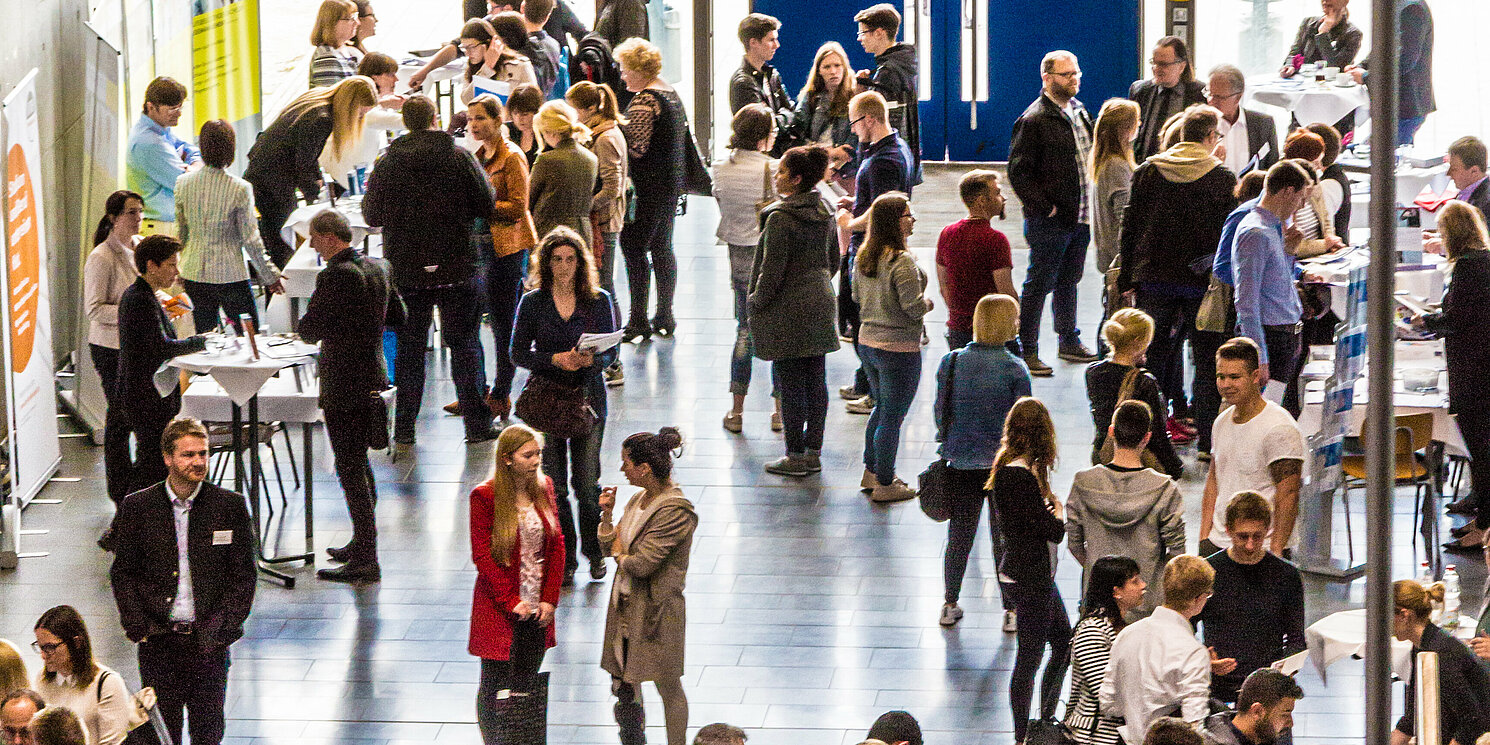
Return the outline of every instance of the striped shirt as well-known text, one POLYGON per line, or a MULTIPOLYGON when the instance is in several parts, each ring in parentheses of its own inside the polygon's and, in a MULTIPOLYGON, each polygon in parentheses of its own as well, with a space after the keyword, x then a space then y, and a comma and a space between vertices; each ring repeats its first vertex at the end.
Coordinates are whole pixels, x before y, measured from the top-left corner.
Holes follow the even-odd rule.
POLYGON ((1121 745, 1115 722, 1110 717, 1098 717, 1099 703, 1099 690, 1107 669, 1110 652, 1116 633, 1110 620, 1101 616, 1092 616, 1078 622, 1071 643, 1071 659, 1072 665, 1070 705, 1064 722, 1079 745, 1121 745))
POLYGON ((354 47, 335 48, 328 45, 319 45, 314 49, 309 68, 309 87, 332 86, 344 79, 355 75, 361 57, 354 47))
POLYGON ((247 182, 216 167, 207 166, 182 176, 177 182, 175 203, 178 233, 183 245, 179 261, 179 270, 182 277, 190 281, 219 284, 243 281, 249 278, 244 261, 245 248, 261 281, 271 284, 280 276, 268 261, 258 227, 251 187, 247 182))

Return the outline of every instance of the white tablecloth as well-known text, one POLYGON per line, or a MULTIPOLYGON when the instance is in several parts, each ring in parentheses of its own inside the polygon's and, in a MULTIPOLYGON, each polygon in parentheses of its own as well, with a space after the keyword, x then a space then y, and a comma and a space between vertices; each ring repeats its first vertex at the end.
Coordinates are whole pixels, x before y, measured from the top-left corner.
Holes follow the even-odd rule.
MULTIPOLYGON (((1360 609, 1334 613, 1319 620, 1306 629, 1306 640, 1310 657, 1322 679, 1326 679, 1326 669, 1335 662, 1348 656, 1365 654, 1366 610, 1360 609)), ((1410 677, 1412 664, 1412 643, 1392 639, 1391 644, 1391 668, 1399 678, 1406 680, 1410 677)))
MULTIPOLYGON (((1430 413, 1434 417, 1432 440, 1443 443, 1450 454, 1467 455, 1461 432, 1447 410, 1447 391, 1442 372, 1445 368, 1441 341, 1415 342, 1398 342, 1396 347, 1395 359, 1396 377, 1394 384, 1394 416, 1400 416, 1419 413, 1430 413), (1402 371, 1416 368, 1439 371, 1440 390, 1420 393, 1406 390, 1401 379, 1402 371)), ((1321 424, 1324 393, 1319 383, 1307 383, 1303 398, 1303 405, 1298 421, 1301 431, 1307 436, 1317 432, 1321 424)), ((1360 435, 1368 401, 1367 380, 1363 378, 1356 383, 1354 390, 1354 405, 1346 416, 1346 434, 1352 436, 1360 435)))
POLYGON ((1366 87, 1362 85, 1339 87, 1332 84, 1320 85, 1312 80, 1306 81, 1299 77, 1286 80, 1271 78, 1248 80, 1247 95, 1251 101, 1282 107, 1293 113, 1300 123, 1307 124, 1317 122, 1333 124, 1348 114, 1360 108, 1369 106, 1369 97, 1366 87))
POLYGON ((366 221, 362 213, 360 196, 351 195, 338 198, 335 207, 328 202, 320 202, 299 207, 291 213, 281 231, 281 236, 288 245, 295 246, 297 237, 308 240, 310 220, 323 209, 332 208, 342 214, 348 221, 352 230, 354 244, 362 242, 373 229, 366 221))
MULTIPOLYGON (((1347 287, 1351 270, 1356 267, 1369 265, 1370 251, 1355 249, 1340 252, 1332 256, 1322 256, 1300 262, 1305 269, 1320 276, 1324 281, 1331 284, 1331 305, 1335 314, 1343 319, 1346 315, 1347 287)), ((1396 289, 1398 293, 1405 292, 1421 300, 1433 303, 1439 302, 1445 290, 1444 257, 1426 253, 1422 258, 1423 264, 1402 266, 1396 273, 1396 289)), ((1402 249, 1421 249, 1421 238, 1419 234, 1418 242, 1408 245, 1398 245, 1402 249)))
MULTIPOLYGON (((260 420, 296 423, 312 423, 320 420, 318 383, 314 380, 307 381, 302 390, 298 390, 294 379, 288 376, 270 377, 259 391, 258 408, 260 420)), ((203 421, 231 422, 231 400, 220 384, 210 377, 198 377, 183 394, 181 414, 203 421)))
POLYGON ((319 354, 319 347, 299 341, 287 341, 270 346, 271 338, 259 338, 260 359, 254 361, 245 341, 239 348, 206 351, 172 358, 167 364, 172 367, 210 376, 218 383, 232 401, 240 406, 246 405, 275 373, 282 369, 304 363, 319 354))
MULTIPOLYGON (((308 298, 313 294, 317 277, 324 267, 324 262, 319 255, 307 242, 299 247, 281 272, 281 276, 286 297, 293 299, 308 298)), ((382 243, 376 239, 369 243, 367 255, 376 258, 382 258, 382 243)))
MULTIPOLYGON (((431 71, 425 78, 425 85, 429 85, 453 79, 462 75, 466 62, 464 58, 458 56, 455 60, 431 71)), ((424 60, 416 64, 401 61, 397 74, 398 83, 395 91, 400 92, 408 90, 409 82, 413 75, 423 68, 424 60)))

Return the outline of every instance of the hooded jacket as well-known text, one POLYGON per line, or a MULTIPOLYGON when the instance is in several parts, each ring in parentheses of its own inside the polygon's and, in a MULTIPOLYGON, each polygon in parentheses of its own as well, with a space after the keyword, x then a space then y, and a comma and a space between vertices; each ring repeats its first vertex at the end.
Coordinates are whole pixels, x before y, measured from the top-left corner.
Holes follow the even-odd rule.
POLYGON ((921 156, 919 132, 918 91, 918 64, 916 50, 913 45, 900 43, 875 56, 876 67, 868 83, 869 88, 882 94, 892 107, 889 111, 889 125, 898 131, 910 147, 914 160, 911 170, 911 184, 921 184, 921 156))
POLYGON ((373 169, 362 204, 363 214, 369 225, 384 227, 384 258, 389 262, 396 287, 422 289, 453 286, 474 278, 476 253, 471 237, 474 221, 491 215, 496 194, 485 172, 472 154, 456 145, 452 136, 442 131, 428 130, 409 133, 393 141, 373 169))
POLYGON ((1207 717, 1204 721, 1201 730, 1205 745, 1264 745, 1252 741, 1241 735, 1237 729, 1231 725, 1231 720, 1237 713, 1230 711, 1221 711, 1207 717))
POLYGON ((1192 270, 1192 264, 1198 259, 1211 256, 1216 250, 1224 221, 1237 204, 1233 193, 1237 178, 1200 143, 1184 142, 1149 158, 1135 172, 1120 237, 1121 265, 1117 284, 1120 291, 1135 289, 1138 284, 1153 283, 1203 292, 1209 284, 1209 261, 1203 273, 1192 270))
POLYGON ((748 318, 756 357, 770 361, 824 355, 835 351, 839 345, 836 327, 836 298, 831 281, 839 266, 838 243, 832 217, 814 189, 773 202, 761 214, 761 236, 755 252, 748 294, 748 318))
POLYGON ((1067 545, 1073 556, 1087 569, 1098 558, 1109 555, 1128 556, 1136 561, 1149 587, 1141 610, 1146 614, 1163 602, 1162 573, 1167 559, 1185 553, 1185 534, 1182 497, 1174 482, 1165 475, 1151 469, 1120 471, 1104 466, 1096 466, 1076 473, 1066 507, 1067 545))

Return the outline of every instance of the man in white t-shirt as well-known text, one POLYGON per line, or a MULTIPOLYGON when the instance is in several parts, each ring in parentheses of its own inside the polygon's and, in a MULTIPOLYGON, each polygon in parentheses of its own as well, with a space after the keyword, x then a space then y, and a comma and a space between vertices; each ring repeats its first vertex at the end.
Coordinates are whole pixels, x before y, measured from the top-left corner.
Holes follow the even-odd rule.
POLYGON ((1238 492, 1253 491, 1263 495, 1275 512, 1268 550, 1281 557, 1291 544, 1298 507, 1304 449, 1303 437, 1294 419, 1284 408, 1262 397, 1259 349, 1251 339, 1239 336, 1223 344, 1217 353, 1216 385, 1226 408, 1214 422, 1212 439, 1213 457, 1204 491, 1199 549, 1204 557, 1231 547, 1224 523, 1224 508, 1218 508, 1218 495, 1225 495, 1222 505, 1238 492))

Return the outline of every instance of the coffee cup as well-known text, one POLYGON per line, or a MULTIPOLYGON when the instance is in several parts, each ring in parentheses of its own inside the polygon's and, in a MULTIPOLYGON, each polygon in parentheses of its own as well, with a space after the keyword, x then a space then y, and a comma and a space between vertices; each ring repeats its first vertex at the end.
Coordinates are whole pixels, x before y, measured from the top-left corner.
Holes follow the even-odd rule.
POLYGON ((1324 77, 1327 82, 1334 82, 1338 77, 1340 72, 1340 68, 1332 66, 1324 68, 1324 77))

